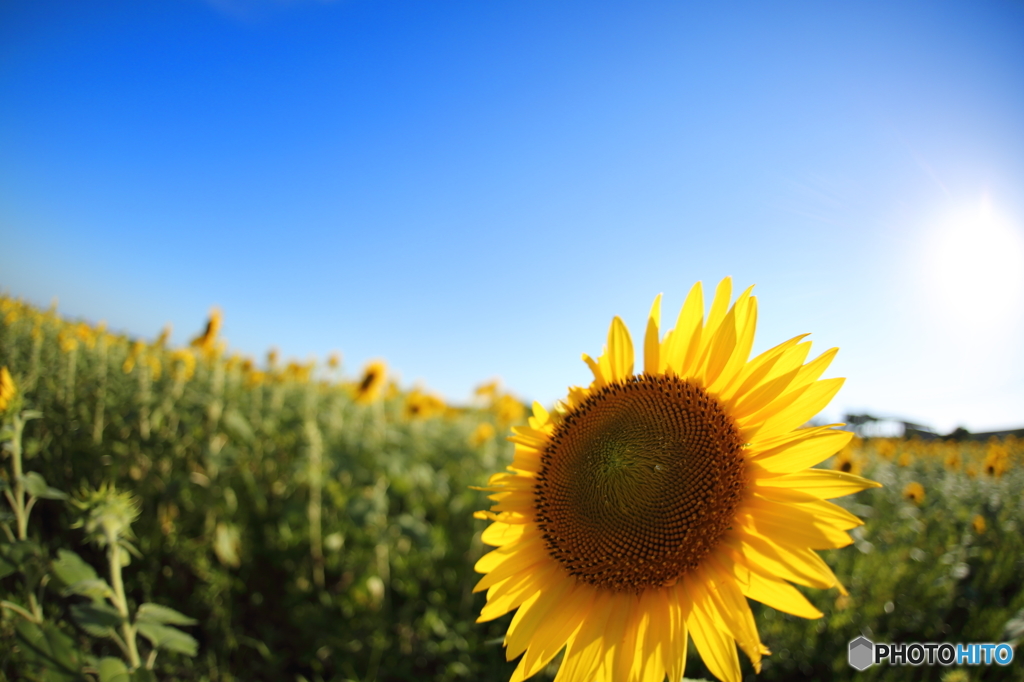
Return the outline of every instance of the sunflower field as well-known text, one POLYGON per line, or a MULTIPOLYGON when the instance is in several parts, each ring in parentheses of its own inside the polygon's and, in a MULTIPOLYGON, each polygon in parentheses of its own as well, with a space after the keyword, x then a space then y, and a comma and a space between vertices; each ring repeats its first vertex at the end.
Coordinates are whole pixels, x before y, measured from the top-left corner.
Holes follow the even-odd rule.
MULTIPOLYGON (((261 363, 229 353, 219 335, 219 310, 187 347, 170 347, 167 332, 151 341, 132 338, 3 296, 0 300, 0 441, 0 680, 283 680, 292 681, 509 680, 517 664, 506 660, 503 642, 514 614, 477 623, 487 596, 474 590, 487 520, 473 513, 491 506, 479 487, 514 460, 509 428, 527 422, 527 406, 494 382, 481 385, 473 404, 451 406, 425 389, 399 386, 382 360, 348 374, 336 355, 321 363, 282 362, 273 352, 261 363)), ((761 639, 770 651, 759 674, 743 659, 743 680, 1024 680, 1020 658, 1009 667, 872 667, 860 673, 847 665, 847 642, 862 634, 893 642, 1021 642, 1024 627, 1024 442, 1009 437, 990 441, 857 439, 819 467, 865 476, 883 485, 836 500, 865 523, 851 531, 853 545, 820 553, 847 591, 799 589, 824 616, 809 621, 751 602, 761 639)), ((688 647, 686 677, 714 679, 693 646, 688 647)), ((558 656, 535 679, 553 679, 558 670, 558 656)))

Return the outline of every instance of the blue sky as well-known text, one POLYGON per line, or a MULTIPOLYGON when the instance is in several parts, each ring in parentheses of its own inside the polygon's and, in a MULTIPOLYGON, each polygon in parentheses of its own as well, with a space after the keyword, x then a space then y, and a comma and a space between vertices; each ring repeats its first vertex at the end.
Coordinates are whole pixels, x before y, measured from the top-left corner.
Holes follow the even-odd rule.
POLYGON ((549 404, 589 377, 579 353, 599 354, 612 316, 620 314, 638 337, 653 297, 663 291, 669 320, 696 279, 711 288, 726 274, 760 295, 758 350, 807 331, 820 351, 841 347, 830 375, 849 377, 825 418, 857 410, 904 417, 947 431, 960 424, 974 430, 1024 426, 1024 77, 1024 4, 1017 2, 824 3, 534 2, 275 1, 61 2, 15 0, 0 4, 0 288, 45 306, 56 295, 62 312, 151 338, 169 321, 180 343, 201 329, 210 305, 221 305, 231 348, 260 358, 272 344, 299 360, 340 350, 350 376, 369 358, 384 357, 407 385, 419 382, 455 401, 467 400, 474 385, 496 376, 521 397, 549 404))

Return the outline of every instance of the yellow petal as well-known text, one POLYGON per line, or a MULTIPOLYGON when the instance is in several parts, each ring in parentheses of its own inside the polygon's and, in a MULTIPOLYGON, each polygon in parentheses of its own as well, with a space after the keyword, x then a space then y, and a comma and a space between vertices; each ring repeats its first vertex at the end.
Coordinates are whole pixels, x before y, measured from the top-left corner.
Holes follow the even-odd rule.
POLYGON ((660 351, 661 347, 659 335, 661 298, 661 294, 658 294, 653 302, 647 325, 644 343, 644 372, 651 375, 656 375, 660 370, 660 351))
POLYGON ((729 311, 713 335, 707 346, 700 365, 703 369, 701 379, 704 386, 713 385, 720 374, 731 359, 737 342, 736 319, 735 309, 729 311))
POLYGON ((845 530, 823 520, 800 505, 775 502, 754 494, 746 502, 741 512, 737 516, 737 521, 746 526, 752 526, 760 534, 778 541, 814 549, 826 549, 842 547, 853 543, 845 530))
POLYGON ((829 499, 855 493, 868 488, 881 487, 881 484, 850 473, 823 469, 810 469, 777 476, 764 477, 755 479, 755 485, 761 487, 779 487, 798 490, 821 499, 829 499))
POLYGON ((596 590, 591 615, 583 623, 582 627, 569 640, 566 646, 566 652, 556 677, 556 682, 590 682, 595 675, 603 659, 606 643, 603 634, 612 615, 613 594, 605 590, 596 590))
POLYGON ((631 618, 635 616, 634 607, 638 600, 637 595, 626 593, 612 593, 611 600, 610 616, 602 633, 603 649, 599 654, 599 667, 597 673, 597 679, 614 680, 623 680, 625 676, 615 673, 620 665, 627 671, 632 667, 635 643, 629 640, 627 635, 631 618))
POLYGON ((567 578, 573 584, 559 607, 552 610, 537 626, 529 646, 512 677, 510 682, 518 682, 539 672, 566 644, 581 627, 584 621, 590 618, 595 600, 596 591, 588 585, 575 582, 575 579, 567 578))
POLYGON ((584 353, 582 356, 583 361, 588 365, 594 376, 594 386, 597 388, 601 388, 607 385, 608 381, 598 361, 593 360, 588 354, 584 353))
POLYGON ((770 540, 749 528, 740 528, 735 532, 727 535, 722 540, 746 558, 751 566, 761 566, 777 577, 805 586, 826 589, 835 585, 837 581, 833 573, 817 554, 805 547, 795 547, 770 540))
POLYGON ((841 378, 819 380, 805 389, 797 400, 774 416, 768 419, 759 426, 753 426, 748 429, 741 429, 742 436, 748 441, 767 438, 787 432, 805 423, 821 411, 831 400, 843 385, 845 379, 841 378))
POLYGON ((556 577, 541 587, 537 593, 518 609, 508 629, 505 639, 507 660, 511 660, 523 653, 531 644, 538 627, 551 616, 553 610, 563 609, 564 602, 573 584, 571 579, 560 579, 556 577))
POLYGON ((803 594, 784 581, 771 579, 756 571, 752 571, 749 583, 742 588, 746 596, 774 609, 799 617, 811 619, 821 618, 823 614, 810 603, 803 594))
POLYGON ((669 370, 680 376, 685 376, 685 370, 694 360, 700 347, 704 307, 701 283, 697 281, 691 289, 680 311, 675 327, 664 339, 659 362, 662 372, 669 370))
POLYGON ((757 310, 756 298, 749 294, 753 287, 749 287, 740 297, 734 307, 736 327, 737 340, 729 361, 713 384, 709 385, 709 392, 719 394, 737 382, 748 361, 755 337, 757 310))
POLYGON ((489 588, 487 592, 487 602, 481 610, 481 614, 476 622, 484 622, 498 617, 518 607, 543 587, 562 574, 562 569, 554 562, 540 565, 534 572, 526 572, 517 574, 489 588))
POLYGON ((711 599, 704 586, 697 581, 685 581, 692 605, 686 625, 690 635, 701 657, 711 673, 724 682, 740 682, 740 670, 738 656, 733 638, 723 630, 717 622, 711 599))
POLYGON ((621 381, 633 375, 634 351, 630 335, 626 326, 617 315, 613 319, 608 336, 608 347, 607 354, 611 371, 611 381, 621 381))
POLYGON ((752 462, 770 472, 790 474, 808 469, 830 457, 845 446, 853 438, 853 433, 829 428, 814 429, 815 433, 809 433, 800 439, 766 450, 749 452, 748 456, 752 462))
MULTIPOLYGON (((472 592, 478 592, 484 590, 517 574, 531 571, 538 564, 552 562, 544 544, 540 542, 526 543, 478 581, 472 592)), ((493 524, 497 526, 505 524, 493 524)))
MULTIPOLYGON (((803 334, 780 344, 762 353, 745 364, 738 373, 736 381, 722 391, 720 399, 727 402, 726 406, 730 414, 735 414, 735 406, 746 398, 750 392, 759 388, 768 378, 777 363, 808 334, 803 334)), ((802 361, 793 366, 798 366, 802 361)))
POLYGON ((491 551, 480 558, 474 566, 474 570, 479 573, 489 573, 507 560, 517 552, 530 543, 534 543, 543 545, 540 534, 533 528, 529 528, 524 533, 521 538, 517 541, 506 544, 497 549, 491 551))
POLYGON ((715 295, 710 308, 706 324, 704 328, 707 333, 704 338, 709 341, 713 336, 724 319, 729 308, 732 290, 732 281, 731 277, 726 277, 721 280, 716 289, 715 295))
POLYGON ((525 524, 493 523, 484 530, 481 535, 481 540, 486 544, 493 546, 501 546, 513 543, 521 539, 528 529, 525 524))

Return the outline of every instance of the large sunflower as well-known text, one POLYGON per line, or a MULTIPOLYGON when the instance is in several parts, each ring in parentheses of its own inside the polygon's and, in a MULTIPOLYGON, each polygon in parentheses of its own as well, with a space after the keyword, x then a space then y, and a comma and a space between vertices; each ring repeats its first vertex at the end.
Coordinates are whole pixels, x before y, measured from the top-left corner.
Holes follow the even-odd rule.
POLYGON ((486 488, 495 504, 477 516, 494 521, 483 533, 483 542, 496 547, 475 565, 484 576, 474 589, 488 591, 479 621, 488 621, 518 608, 504 639, 508 660, 522 655, 512 682, 535 675, 565 646, 558 682, 662 682, 667 674, 672 682, 682 678, 689 636, 712 673, 722 680, 740 680, 737 643, 758 670, 767 648, 761 643, 747 598, 804 618, 822 616, 792 584, 844 590, 815 549, 839 548, 852 542, 846 532, 861 520, 825 500, 879 485, 845 472, 810 468, 842 448, 853 434, 828 427, 803 427, 838 391, 843 379, 818 380, 836 353, 836 348, 805 364, 811 344, 800 335, 749 360, 756 322, 756 299, 746 289, 730 309, 731 279, 720 282, 706 320, 700 282, 693 287, 671 332, 660 334, 660 295, 654 302, 645 334, 643 372, 635 374, 633 344, 623 321, 614 317, 603 354, 596 360, 583 355, 595 378, 588 388, 573 387, 552 413, 535 403, 529 426, 514 428, 515 456, 508 473, 493 474, 486 488))

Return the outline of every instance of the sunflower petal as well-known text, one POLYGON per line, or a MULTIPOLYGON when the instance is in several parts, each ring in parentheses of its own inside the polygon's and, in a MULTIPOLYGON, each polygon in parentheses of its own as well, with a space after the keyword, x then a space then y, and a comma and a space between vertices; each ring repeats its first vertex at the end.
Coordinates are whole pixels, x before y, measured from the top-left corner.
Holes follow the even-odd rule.
POLYGON ((658 294, 653 302, 647 325, 644 343, 644 372, 653 376, 660 372, 660 354, 661 346, 659 335, 661 300, 662 295, 658 294))
POLYGON ((804 424, 824 408, 841 388, 845 380, 844 378, 832 378, 818 381, 805 389, 797 400, 777 414, 767 419, 763 424, 744 430, 746 437, 750 440, 766 438, 782 434, 804 424))
POLYGON ((611 375, 610 380, 614 382, 629 378, 633 374, 634 358, 634 350, 629 332, 622 320, 617 315, 613 319, 608 335, 607 356, 610 367, 611 375))
POLYGON ((571 583, 570 590, 558 608, 551 610, 546 618, 540 621, 535 630, 529 646, 512 677, 510 682, 516 682, 534 675, 550 662, 554 657, 580 629, 585 621, 591 618, 596 591, 586 585, 571 583))
POLYGON ((614 593, 606 591, 596 591, 595 601, 589 618, 584 621, 582 626, 568 641, 563 661, 555 678, 556 682, 589 682, 594 676, 601 665, 607 644, 603 635, 612 611, 614 593))
POLYGON ((686 371, 696 356, 701 342, 704 307, 701 282, 697 282, 691 289, 681 309, 674 329, 666 335, 662 345, 662 351, 659 362, 663 372, 670 371, 679 376, 686 376, 686 371))
POLYGON ((698 581, 686 581, 688 591, 692 601, 692 607, 686 624, 690 635, 701 657, 711 673, 724 682, 740 682, 739 660, 734 640, 717 621, 712 601, 704 584, 698 581))
POLYGON ((554 608, 562 608, 563 600, 570 591, 573 583, 568 580, 555 578, 540 587, 536 594, 518 609, 508 629, 505 639, 507 660, 512 660, 524 652, 531 645, 532 637, 542 622, 548 618, 554 608))
POLYGON ((845 446, 852 439, 853 433, 828 428, 826 429, 816 429, 799 440, 795 440, 775 447, 748 455, 752 461, 769 472, 787 474, 802 471, 821 462, 830 457, 845 446))
POLYGON ((856 493, 869 488, 881 487, 881 484, 850 473, 823 469, 806 469, 778 476, 762 477, 755 480, 755 485, 759 487, 778 487, 799 490, 820 499, 829 499, 856 493))

